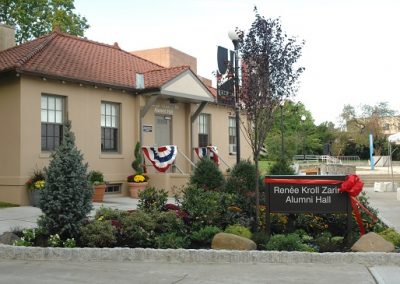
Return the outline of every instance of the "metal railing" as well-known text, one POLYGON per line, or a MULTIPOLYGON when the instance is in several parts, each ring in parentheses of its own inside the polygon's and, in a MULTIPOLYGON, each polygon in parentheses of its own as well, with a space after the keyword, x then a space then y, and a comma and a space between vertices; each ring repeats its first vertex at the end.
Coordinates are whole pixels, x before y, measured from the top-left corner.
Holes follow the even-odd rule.
POLYGON ((327 164, 350 164, 355 163, 360 161, 360 158, 357 156, 339 156, 319 155, 296 155, 292 158, 296 161, 300 161, 304 163, 315 163, 319 162, 327 164))

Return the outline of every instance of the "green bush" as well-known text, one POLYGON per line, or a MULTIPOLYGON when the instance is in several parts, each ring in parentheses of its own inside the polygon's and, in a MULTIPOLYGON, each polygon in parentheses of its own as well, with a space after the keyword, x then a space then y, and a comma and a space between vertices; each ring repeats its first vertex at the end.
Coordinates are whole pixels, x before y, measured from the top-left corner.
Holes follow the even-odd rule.
POLYGON ((44 215, 41 216, 38 221, 39 226, 49 235, 59 234, 62 239, 77 237, 87 215, 92 208, 92 190, 89 186, 87 178, 87 164, 84 164, 82 155, 75 145, 75 139, 74 135, 71 131, 71 125, 68 120, 64 125, 63 130, 63 139, 61 144, 51 156, 49 167, 45 170, 46 182, 41 194, 40 207, 44 215))
POLYGON ((114 220, 121 221, 124 217, 125 216, 129 214, 125 211, 117 209, 110 208, 102 206, 100 208, 96 210, 95 217, 94 217, 97 221, 98 219, 105 220, 110 220, 108 221, 114 220))
POLYGON ((195 186, 204 190, 222 190, 224 186, 225 182, 223 175, 216 164, 212 160, 208 158, 203 158, 197 163, 194 171, 190 178, 190 184, 195 186))
POLYGON ((206 226, 202 228, 201 228, 197 231, 192 232, 191 237, 192 242, 192 246, 195 248, 209 248, 211 247, 211 243, 214 236, 223 231, 219 228, 214 226, 206 226))
POLYGON ((388 228, 383 231, 379 233, 384 239, 393 243, 396 247, 400 247, 400 234, 392 228, 388 228))
POLYGON ((161 211, 167 202, 168 198, 168 196, 167 192, 163 189, 158 190, 153 187, 149 187, 139 192, 139 196, 138 209, 148 212, 156 210, 157 211, 161 211))
POLYGON ((142 155, 141 150, 141 146, 140 142, 137 142, 135 146, 134 153, 134 159, 131 165, 133 169, 134 169, 136 174, 141 174, 144 172, 143 165, 142 155))
POLYGON ((319 252, 330 252, 341 251, 343 248, 343 243, 344 237, 340 236, 336 236, 332 237, 332 235, 328 232, 323 232, 322 234, 315 238, 314 242, 317 247, 319 248, 319 252))
POLYGON ((231 195, 214 191, 205 191, 201 189, 193 186, 189 186, 184 189, 182 198, 180 201, 182 210, 188 213, 189 217, 188 217, 191 227, 195 231, 206 226, 215 226, 223 228, 227 225, 228 215, 228 208, 234 201, 231 195))
POLYGON ((283 251, 304 251, 313 252, 316 250, 315 249, 308 245, 304 243, 299 235, 293 233, 291 234, 285 235, 279 234, 271 236, 267 244, 266 245, 266 250, 283 251))
POLYGON ((269 239, 269 236, 264 232, 256 232, 252 234, 252 238, 251 238, 257 245, 257 249, 261 250, 265 250, 266 249, 266 245, 269 239))
POLYGON ((230 225, 225 229, 225 233, 228 233, 240 236, 246 238, 250 239, 252 238, 252 234, 249 229, 243 226, 238 224, 233 224, 235 225, 230 225))
POLYGON ((272 175, 293 175, 294 173, 294 171, 290 164, 287 160, 279 159, 279 160, 275 162, 271 168, 269 170, 269 174, 272 175))
POLYGON ((174 233, 166 233, 156 236, 155 239, 156 247, 159 248, 163 249, 172 248, 170 249, 187 248, 190 244, 190 242, 188 238, 184 236, 178 235, 177 234, 173 232, 174 233))
POLYGON ((88 179, 90 184, 93 185, 103 184, 104 182, 104 176, 102 172, 98 171, 91 170, 88 175, 88 179))
POLYGON ((153 217, 149 214, 145 212, 141 211, 137 211, 127 215, 122 219, 121 224, 123 228, 123 233, 122 240, 124 244, 130 247, 140 247, 144 248, 149 247, 154 247, 155 243, 155 236, 156 222, 153 217))
POLYGON ((116 234, 116 229, 112 226, 110 221, 106 221, 94 220, 81 228, 81 245, 85 247, 112 247, 117 243, 116 234))
POLYGON ((256 172, 256 168, 254 164, 247 160, 248 161, 241 161, 233 167, 227 180, 225 188, 227 192, 236 193, 241 195, 245 195, 249 192, 254 192, 255 190, 256 172))
POLYGON ((154 230, 157 235, 161 234, 170 233, 174 233, 177 235, 182 235, 182 236, 186 235, 186 228, 184 223, 182 219, 177 216, 176 212, 172 211, 162 212, 158 212, 156 211, 151 214, 151 216, 155 222, 155 228, 154 230))

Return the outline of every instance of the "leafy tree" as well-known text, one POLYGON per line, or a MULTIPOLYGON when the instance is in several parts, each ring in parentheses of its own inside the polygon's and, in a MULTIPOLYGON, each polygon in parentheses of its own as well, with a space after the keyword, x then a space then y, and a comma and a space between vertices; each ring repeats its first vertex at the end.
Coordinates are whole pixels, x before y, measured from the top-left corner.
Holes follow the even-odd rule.
POLYGON ((83 36, 85 31, 89 26, 85 17, 82 17, 78 14, 74 13, 74 0, 32 0, 28 1, 24 0, 0 0, 0 22, 16 27, 16 42, 19 44, 41 36, 50 32, 56 26, 60 27, 61 31, 74 35, 83 36))
POLYGON ((279 19, 266 19, 258 13, 257 8, 255 8, 255 19, 248 33, 240 32, 241 36, 240 41, 240 50, 243 62, 242 69, 242 86, 241 101, 247 118, 246 133, 249 139, 253 154, 254 160, 256 165, 257 177, 255 181, 256 201, 256 220, 258 220, 260 198, 258 181, 259 177, 258 162, 262 148, 268 132, 272 127, 274 120, 274 112, 282 100, 293 95, 297 89, 297 82, 304 68, 295 66, 297 61, 300 57, 302 48, 305 42, 297 43, 295 38, 287 36, 283 31, 279 19))
POLYGON ((291 159, 294 155, 303 153, 303 143, 305 147, 305 153, 310 154, 322 154, 324 144, 329 143, 332 139, 333 134, 328 134, 328 130, 335 128, 331 122, 330 127, 332 128, 328 128, 329 123, 322 124, 318 126, 315 125, 311 114, 301 102, 295 103, 290 100, 286 100, 283 106, 275 109, 274 114, 274 121, 266 139, 265 142, 269 160, 273 160, 278 161, 282 159, 281 151, 282 143, 281 139, 282 131, 283 129, 284 140, 283 138, 284 148, 284 159, 291 159), (304 122, 300 119, 303 114, 307 118, 304 122), (282 111, 282 127, 281 127, 281 109, 282 111))
MULTIPOLYGON (((349 140, 347 144, 354 148, 356 145, 360 145, 364 148, 368 148, 369 142, 369 134, 372 133, 374 140, 375 154, 380 155, 385 151, 387 143, 383 128, 384 128, 385 118, 394 116, 397 113, 392 109, 391 109, 387 102, 380 102, 373 106, 365 104, 356 109, 353 105, 345 105, 340 116, 341 118, 341 127, 343 131, 347 131, 349 140)), ((363 153, 366 150, 362 150, 363 153)))
POLYGON ((40 208, 44 214, 39 219, 38 224, 49 234, 59 234, 62 239, 77 237, 84 220, 92 207, 92 191, 88 184, 87 175, 87 164, 83 164, 83 156, 75 145, 75 137, 71 129, 71 124, 68 120, 63 127, 63 139, 61 144, 52 155, 49 167, 45 170, 46 182, 42 192, 40 203, 40 208))

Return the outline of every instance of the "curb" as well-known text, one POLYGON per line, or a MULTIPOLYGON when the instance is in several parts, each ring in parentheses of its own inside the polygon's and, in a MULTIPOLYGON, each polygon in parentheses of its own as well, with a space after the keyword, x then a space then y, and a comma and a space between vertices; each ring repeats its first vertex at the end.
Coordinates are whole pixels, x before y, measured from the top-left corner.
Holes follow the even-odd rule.
POLYGON ((386 265, 395 265, 400 266, 400 253, 388 253, 374 252, 358 253, 354 252, 344 253, 337 252, 327 253, 291 252, 261 251, 238 251, 216 250, 170 249, 117 248, 60 248, 24 247, 4 245, 0 245, 0 259, 5 260, 41 260, 74 261, 78 262, 97 261, 130 262, 151 262, 174 263, 276 263, 285 264, 308 263, 339 264, 359 264, 367 266, 386 265))

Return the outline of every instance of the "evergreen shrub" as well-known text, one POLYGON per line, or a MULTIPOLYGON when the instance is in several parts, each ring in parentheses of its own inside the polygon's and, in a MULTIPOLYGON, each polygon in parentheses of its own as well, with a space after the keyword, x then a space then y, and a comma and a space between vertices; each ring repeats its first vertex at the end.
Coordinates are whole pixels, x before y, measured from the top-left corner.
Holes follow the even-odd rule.
POLYGON ((272 175, 294 175, 294 171, 290 164, 288 160, 284 159, 279 159, 279 160, 275 162, 269 170, 269 174, 272 175))
POLYGON ((217 166, 211 159, 207 158, 202 158, 196 165, 196 167, 190 178, 190 184, 195 186, 204 190, 222 190, 225 184, 225 180, 222 173, 217 166))
POLYGON ((62 239, 72 238, 78 236, 82 225, 92 207, 92 190, 89 186, 87 178, 87 170, 88 166, 83 161, 83 156, 75 145, 75 137, 71 129, 71 124, 68 120, 63 127, 63 139, 61 144, 51 156, 51 160, 47 169, 45 169, 46 182, 42 192, 40 203, 39 205, 43 213, 38 222, 39 226, 49 235, 59 234, 62 239))
POLYGON ((285 235, 281 234, 272 235, 266 245, 266 250, 283 251, 302 251, 315 252, 316 250, 312 247, 304 243, 302 239, 298 234, 293 233, 285 235))

